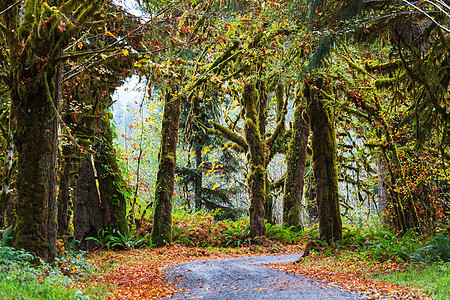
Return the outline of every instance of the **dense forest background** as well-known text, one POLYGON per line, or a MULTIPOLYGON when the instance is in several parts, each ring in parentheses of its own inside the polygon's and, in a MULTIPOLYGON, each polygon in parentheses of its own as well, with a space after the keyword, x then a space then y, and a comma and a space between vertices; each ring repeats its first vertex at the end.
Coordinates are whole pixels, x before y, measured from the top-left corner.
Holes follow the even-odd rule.
POLYGON ((0 229, 7 229, 12 245, 33 252, 46 261, 55 259, 57 237, 74 236, 82 249, 91 249, 101 234, 123 236, 132 233, 147 235, 153 245, 162 246, 172 241, 172 218, 174 211, 211 212, 218 220, 248 218, 248 236, 253 239, 264 236, 269 225, 278 225, 295 232, 317 224, 320 239, 328 243, 342 240, 342 225, 362 227, 380 224, 402 235, 414 230, 419 234, 432 233, 449 228, 450 176, 449 172, 450 142, 450 7, 442 0, 418 1, 232 1, 194 0, 137 2, 141 16, 132 15, 118 3, 107 1, 6 1, 0 1, 1 159, 0 229), (121 101, 129 96, 127 90, 140 90, 131 101, 121 101))

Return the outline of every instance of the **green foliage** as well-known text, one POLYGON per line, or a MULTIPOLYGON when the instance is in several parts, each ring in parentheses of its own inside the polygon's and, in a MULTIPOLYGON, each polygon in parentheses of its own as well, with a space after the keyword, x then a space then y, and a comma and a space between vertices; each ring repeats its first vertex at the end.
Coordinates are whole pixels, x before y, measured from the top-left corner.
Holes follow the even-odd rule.
POLYGON ((437 261, 450 262, 450 237, 446 236, 442 234, 440 234, 431 237, 427 244, 423 247, 418 248, 416 252, 414 253, 413 258, 414 258, 420 261, 437 261))
POLYGON ((6 229, 3 234, 0 241, 0 247, 12 246, 13 245, 14 237, 13 235, 14 233, 13 229, 14 228, 10 227, 6 229))
POLYGON ((440 262, 450 262, 450 237, 443 234, 439 234, 428 238, 422 236, 418 236, 414 230, 410 230, 402 236, 398 235, 391 231, 380 228, 369 230, 360 229, 352 230, 348 228, 344 228, 343 237, 339 242, 339 247, 370 255, 373 258, 380 261, 395 260, 400 259, 406 262, 440 262))
POLYGON ((251 244, 252 241, 250 237, 250 227, 245 223, 239 222, 235 222, 231 224, 231 225, 222 235, 222 237, 225 241, 224 246, 229 247, 238 247, 245 246, 251 244))
POLYGON ((437 299, 450 299, 450 295, 448 291, 450 290, 450 263, 436 263, 428 265, 416 266, 412 266, 403 271, 390 274, 383 275, 376 280, 383 280, 393 282, 398 284, 411 286, 429 292, 429 294, 437 299))
POLYGON ((131 234, 127 233, 123 234, 121 232, 113 230, 114 234, 111 238, 111 247, 113 248, 126 249, 130 249, 145 246, 152 246, 151 239, 149 236, 151 234, 147 234, 143 237, 139 238, 135 234, 131 234))
POLYGON ((292 226, 288 228, 284 228, 277 225, 273 225, 269 223, 265 223, 266 229, 266 237, 271 240, 286 244, 287 243, 292 243, 300 241, 302 237, 303 237, 301 232, 296 232, 292 230, 296 226, 292 226))
MULTIPOLYGON (((18 250, 8 247, 0 247, 0 299, 79 299, 81 300, 90 299, 88 295, 77 289, 67 288, 72 285, 72 280, 68 277, 63 276, 60 270, 47 264, 32 254, 23 250, 18 250), (39 265, 33 265, 31 262, 41 261, 39 265)), ((79 265, 83 264, 88 265, 88 263, 79 256, 76 262, 79 265)), ((76 266, 71 263, 71 268, 76 266)))
POLYGON ((35 257, 34 255, 30 253, 23 250, 17 250, 11 247, 1 246, 0 247, 0 265, 7 266, 14 263, 20 265, 26 265, 30 263, 35 257))
POLYGON ((397 235, 391 231, 381 228, 376 229, 376 230, 369 232, 367 240, 364 246, 364 250, 372 254, 375 259, 382 261, 393 260, 400 259, 407 262, 414 254, 417 250, 419 245, 419 240, 414 230, 410 230, 402 236, 397 235))
POLYGON ((151 240, 148 236, 150 235, 148 233, 143 237, 139 237, 135 234, 126 233, 122 233, 114 228, 109 234, 109 231, 104 229, 99 229, 97 238, 91 237, 86 238, 86 240, 91 240, 95 242, 99 246, 102 248, 111 249, 124 249, 128 250, 133 248, 151 245, 151 240))
POLYGON ((343 234, 342 238, 339 242, 339 246, 344 248, 348 248, 353 250, 357 250, 363 248, 368 238, 364 231, 361 229, 352 230, 344 226, 343 230, 343 234))
POLYGON ((255 244, 271 245, 276 244, 287 244, 299 242, 308 235, 304 232, 297 233, 288 228, 282 228, 277 225, 265 224, 267 233, 265 237, 261 237, 253 239, 250 236, 249 218, 245 217, 233 221, 229 219, 217 221, 217 215, 223 213, 219 210, 208 213, 200 211, 193 214, 180 210, 176 210, 173 219, 173 242, 188 246, 203 247, 209 246, 216 247, 240 247, 255 244))
POLYGON ((105 248, 109 250, 111 247, 111 243, 112 243, 111 239, 113 236, 109 234, 108 235, 108 231, 102 228, 100 228, 97 233, 97 238, 93 237, 89 237, 85 239, 87 240, 91 240, 95 242, 96 244, 102 248, 105 248))

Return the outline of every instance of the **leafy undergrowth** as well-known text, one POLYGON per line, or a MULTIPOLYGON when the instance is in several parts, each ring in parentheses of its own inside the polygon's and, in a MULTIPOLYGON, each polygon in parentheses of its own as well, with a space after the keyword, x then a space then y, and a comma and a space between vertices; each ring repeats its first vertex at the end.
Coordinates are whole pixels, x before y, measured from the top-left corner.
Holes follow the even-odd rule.
POLYGON ((295 253, 299 253, 300 247, 295 245, 283 246, 275 243, 271 245, 243 247, 237 248, 200 248, 188 247, 176 244, 162 248, 146 249, 138 249, 126 251, 100 251, 93 254, 92 261, 103 273, 95 276, 91 276, 79 284, 79 288, 94 287, 97 285, 104 286, 109 286, 110 294, 108 299, 159 299, 169 297, 180 290, 172 283, 165 282, 164 270, 170 266, 184 263, 196 260, 201 260, 256 255, 295 253))
POLYGON ((375 279, 388 274, 403 272, 405 267, 404 262, 390 261, 383 262, 383 263, 364 258, 351 251, 345 251, 341 253, 333 255, 329 255, 318 252, 313 252, 308 256, 299 260, 297 264, 275 264, 270 266, 272 267, 287 272, 315 278, 330 285, 340 287, 348 291, 357 293, 367 299, 430 299, 425 293, 407 286, 403 286, 389 282, 377 280, 375 279))

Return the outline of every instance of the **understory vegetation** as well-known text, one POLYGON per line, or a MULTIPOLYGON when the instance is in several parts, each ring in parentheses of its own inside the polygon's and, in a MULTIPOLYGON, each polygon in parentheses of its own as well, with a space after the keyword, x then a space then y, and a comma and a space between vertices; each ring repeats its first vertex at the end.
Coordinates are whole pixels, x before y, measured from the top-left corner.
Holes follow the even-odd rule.
MULTIPOLYGON (((171 255, 171 247, 181 247, 186 255, 201 259, 210 258, 212 250, 218 257, 255 254, 303 253, 307 246, 310 253, 291 266, 283 266, 283 271, 296 272, 301 268, 301 274, 314 276, 327 282, 328 278, 321 278, 320 273, 328 271, 337 272, 338 283, 347 288, 343 278, 354 274, 366 280, 393 282, 400 285, 385 289, 404 292, 400 286, 409 286, 422 291, 426 295, 442 299, 450 299, 448 292, 450 284, 449 270, 450 264, 450 239, 447 228, 441 227, 438 234, 426 237, 411 231, 402 236, 382 228, 344 228, 342 241, 328 245, 317 240, 318 227, 308 227, 299 233, 266 223, 267 233, 265 237, 250 238, 248 216, 234 221, 228 220, 216 221, 217 213, 202 213, 190 214, 180 210, 174 214, 174 243, 164 248, 153 248, 149 234, 151 228, 124 235, 112 235, 101 231, 97 238, 91 239, 97 243, 97 250, 91 253, 75 250, 76 241, 71 236, 58 242, 58 256, 54 264, 50 265, 30 253, 3 245, 0 248, 0 299, 14 299, 19 294, 25 299, 100 299, 111 297, 113 291, 119 289, 114 281, 108 281, 103 277, 128 264, 131 258, 119 259, 120 255, 128 252, 132 258, 134 252, 143 249, 146 255, 158 260, 152 253, 161 254, 167 252, 164 257, 171 255), (117 257, 107 261, 103 261, 105 257, 117 257), (344 271, 350 271, 345 275, 338 274, 344 271), (104 282, 92 278, 103 278, 104 282)), ((358 293, 366 295, 380 293, 382 299, 387 295, 366 284, 356 284, 358 293)), ((183 263, 174 256, 170 259, 175 263, 183 263)), ((3 241, 7 240, 7 234, 3 233, 3 241)), ((153 288, 158 289, 159 282, 153 288)))

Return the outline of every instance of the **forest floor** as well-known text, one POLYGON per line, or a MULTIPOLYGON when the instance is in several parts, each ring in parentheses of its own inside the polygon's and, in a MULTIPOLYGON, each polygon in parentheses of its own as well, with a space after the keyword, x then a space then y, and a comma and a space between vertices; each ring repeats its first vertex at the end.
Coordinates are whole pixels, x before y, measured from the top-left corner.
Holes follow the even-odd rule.
MULTIPOLYGON (((99 268, 99 274, 88 278, 79 284, 81 288, 87 288, 106 287, 110 292, 108 299, 162 299, 180 295, 189 288, 185 281, 173 279, 184 279, 184 274, 169 275, 175 271, 174 267, 201 260, 225 259, 235 257, 242 257, 285 254, 297 254, 300 258, 302 251, 301 245, 280 246, 276 245, 268 247, 257 246, 233 248, 201 248, 187 247, 175 244, 164 248, 142 249, 136 249, 124 251, 100 251, 93 254, 90 260, 99 268)), ((336 253, 332 255, 325 253, 313 252, 308 257, 302 258, 298 264, 286 263, 273 264, 269 267, 288 273, 292 273, 316 279, 328 287, 336 287, 345 291, 356 293, 361 299, 427 299, 426 295, 415 289, 375 279, 382 274, 401 271, 405 267, 402 263, 390 261, 382 263, 362 259, 349 252, 336 253)))

